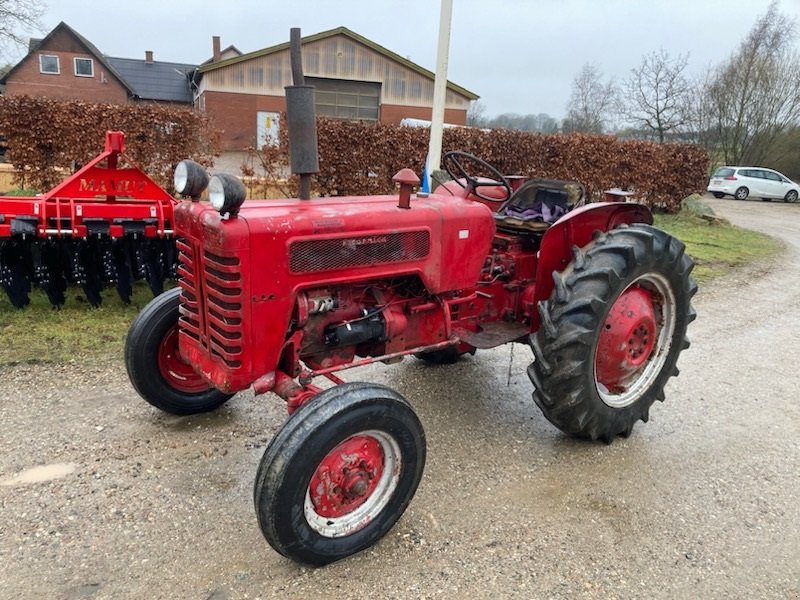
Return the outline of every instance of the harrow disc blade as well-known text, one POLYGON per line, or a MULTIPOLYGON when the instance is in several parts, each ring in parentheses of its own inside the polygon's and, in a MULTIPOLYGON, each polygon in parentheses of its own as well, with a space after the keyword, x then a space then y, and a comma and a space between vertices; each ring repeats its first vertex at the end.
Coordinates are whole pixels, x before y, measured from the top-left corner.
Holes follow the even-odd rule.
POLYGON ((60 308, 65 302, 65 293, 67 285, 63 270, 64 261, 62 255, 62 248, 59 243, 51 240, 38 241, 33 252, 34 275, 36 283, 43 289, 54 308, 60 308))
POLYGON ((29 294, 31 290, 30 280, 31 266, 31 259, 25 242, 15 239, 9 239, 0 243, 0 283, 8 296, 12 305, 18 308, 23 308, 28 305, 30 301, 29 294))
POLYGON ((125 304, 130 304, 132 292, 133 275, 129 259, 124 240, 114 240, 112 251, 113 253, 113 259, 117 275, 116 288, 119 296, 125 304))
POLYGON ((73 257, 73 262, 76 266, 76 270, 80 275, 76 282, 80 284, 86 296, 87 301, 94 307, 98 307, 102 302, 101 292, 103 285, 100 277, 101 261, 97 240, 95 239, 87 239, 77 241, 75 253, 73 257))
POLYGON ((161 240, 149 239, 145 241, 144 251, 146 270, 146 278, 149 286, 154 296, 160 295, 164 290, 163 286, 165 275, 163 267, 164 260, 161 240))

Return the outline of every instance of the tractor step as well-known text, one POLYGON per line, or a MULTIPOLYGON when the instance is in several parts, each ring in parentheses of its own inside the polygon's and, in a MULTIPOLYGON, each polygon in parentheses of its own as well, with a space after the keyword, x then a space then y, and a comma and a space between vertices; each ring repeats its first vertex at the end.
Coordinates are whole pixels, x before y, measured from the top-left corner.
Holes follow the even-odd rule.
POLYGON ((454 328, 454 333, 458 336, 461 341, 479 349, 488 349, 496 347, 506 343, 518 340, 527 337, 530 333, 530 326, 518 323, 496 322, 491 322, 480 325, 477 331, 473 331, 460 328, 454 328))

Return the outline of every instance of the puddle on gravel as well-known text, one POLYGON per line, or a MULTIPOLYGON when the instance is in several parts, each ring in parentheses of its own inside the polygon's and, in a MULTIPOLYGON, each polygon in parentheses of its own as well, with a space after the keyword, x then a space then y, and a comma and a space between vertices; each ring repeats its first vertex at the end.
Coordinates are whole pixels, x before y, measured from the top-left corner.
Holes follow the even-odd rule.
POLYGON ((22 485, 50 481, 64 477, 74 472, 78 466, 74 463, 53 463, 55 464, 37 466, 23 471, 14 476, 0 480, 0 486, 9 486, 22 485))

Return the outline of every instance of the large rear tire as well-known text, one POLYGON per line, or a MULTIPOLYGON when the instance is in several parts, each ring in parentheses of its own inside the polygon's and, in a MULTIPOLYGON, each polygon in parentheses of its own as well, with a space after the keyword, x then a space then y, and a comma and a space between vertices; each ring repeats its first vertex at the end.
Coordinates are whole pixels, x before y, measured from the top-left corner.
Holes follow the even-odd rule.
POLYGON ((284 556, 303 563, 321 565, 336 561, 370 547, 385 535, 402 515, 416 491, 422 475, 426 454, 425 435, 419 420, 411 407, 400 394, 384 386, 362 383, 346 383, 321 392, 291 416, 269 444, 259 465, 254 488, 254 501, 260 527, 269 544, 284 556))
POLYGON ((562 273, 554 273, 555 288, 549 300, 539 303, 542 326, 531 338, 535 359, 527 371, 535 387, 533 397, 547 419, 564 432, 577 437, 611 442, 616 435, 629 435, 636 421, 648 421, 650 407, 656 399, 664 401, 664 387, 669 377, 678 374, 676 363, 680 352, 689 345, 686 335, 687 326, 696 316, 689 302, 698 288, 690 275, 694 263, 685 254, 682 242, 653 227, 639 224, 596 235, 594 241, 581 250, 576 249, 574 261, 562 273))
POLYGON ((178 325, 180 288, 173 288, 150 301, 135 319, 128 332, 125 347, 125 364, 132 385, 144 400, 163 411, 178 415, 189 415, 212 411, 222 405, 234 395, 221 392, 211 386, 188 364, 180 356, 178 345, 178 325))

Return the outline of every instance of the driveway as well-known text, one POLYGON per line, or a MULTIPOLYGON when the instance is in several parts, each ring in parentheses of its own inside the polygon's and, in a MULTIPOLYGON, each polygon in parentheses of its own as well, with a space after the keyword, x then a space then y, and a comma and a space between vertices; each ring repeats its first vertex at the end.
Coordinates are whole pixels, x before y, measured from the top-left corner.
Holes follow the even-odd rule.
POLYGON ((408 397, 418 410, 428 436, 428 463, 419 492, 399 524, 373 549, 317 570, 297 565, 274 553, 261 536, 252 507, 252 482, 263 448, 286 416, 279 399, 241 394, 212 416, 179 418, 163 415, 140 400, 129 385, 120 357, 89 364, 16 367, 0 371, 0 598, 194 598, 220 600, 238 598, 800 598, 800 376, 800 205, 709 199, 718 213, 741 225, 771 233, 786 242, 786 253, 775 263, 741 270, 700 290, 695 302, 699 317, 689 328, 693 346, 681 356, 681 375, 669 383, 666 403, 653 407, 649 424, 638 423, 632 436, 607 445, 573 441, 554 429, 535 408, 525 370, 532 353, 522 346, 480 353, 453 366, 431 367, 412 359, 393 367, 377 366, 348 373, 348 380, 364 379, 387 384, 408 397))

